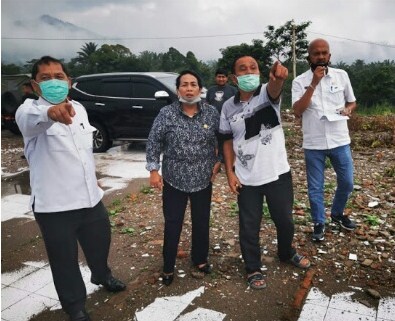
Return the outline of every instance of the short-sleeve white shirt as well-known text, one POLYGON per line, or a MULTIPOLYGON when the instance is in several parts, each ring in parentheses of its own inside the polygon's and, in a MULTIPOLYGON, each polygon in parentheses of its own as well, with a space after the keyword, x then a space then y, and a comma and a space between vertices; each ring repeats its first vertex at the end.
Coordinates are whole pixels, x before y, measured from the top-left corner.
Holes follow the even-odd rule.
MULTIPOLYGON (((346 102, 354 102, 356 99, 347 73, 343 70, 329 67, 327 75, 325 75, 315 89, 309 107, 302 113, 303 148, 307 149, 324 150, 346 145, 350 143, 350 138, 347 124, 347 120, 333 121, 328 121, 325 115, 329 113, 336 113, 336 110, 345 106, 346 102)), ((296 78, 292 81, 292 105, 301 98, 311 83, 313 77, 313 73, 310 69, 296 78)))

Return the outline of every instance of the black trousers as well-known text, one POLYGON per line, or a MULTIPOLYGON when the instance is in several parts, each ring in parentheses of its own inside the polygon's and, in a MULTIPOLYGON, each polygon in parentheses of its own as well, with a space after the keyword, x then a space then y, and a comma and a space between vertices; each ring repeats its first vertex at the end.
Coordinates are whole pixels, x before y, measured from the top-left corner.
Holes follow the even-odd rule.
POLYGON ((261 253, 259 241, 259 233, 261 225, 263 210, 263 198, 265 197, 269 209, 270 215, 275 224, 277 232, 278 254, 280 260, 285 261, 291 258, 296 252, 292 245, 294 234, 294 226, 292 214, 293 200, 293 189, 291 171, 281 175, 278 180, 270 183, 258 186, 249 186, 243 185, 238 196, 239 214, 239 233, 242 256, 245 262, 246 273, 252 273, 256 271, 260 271, 261 264, 261 253))
POLYGON ((164 261, 163 273, 172 273, 174 269, 181 232, 187 203, 189 197, 191 208, 192 230, 192 239, 191 258, 194 265, 206 263, 208 258, 209 242, 209 229, 210 209, 212 190, 211 182, 208 187, 200 191, 189 193, 181 191, 164 182, 163 193, 163 210, 165 222, 164 233, 163 257, 164 261))
POLYGON ((111 233, 110 224, 107 211, 100 201, 95 207, 61 212, 47 213, 42 213, 34 212, 35 217, 41 231, 45 244, 51 269, 56 290, 58 294, 62 307, 66 313, 73 313, 85 308, 86 288, 79 268, 78 255, 78 241, 83 251, 87 262, 92 273, 92 277, 99 281, 104 281, 111 273, 107 263, 111 239, 111 233))

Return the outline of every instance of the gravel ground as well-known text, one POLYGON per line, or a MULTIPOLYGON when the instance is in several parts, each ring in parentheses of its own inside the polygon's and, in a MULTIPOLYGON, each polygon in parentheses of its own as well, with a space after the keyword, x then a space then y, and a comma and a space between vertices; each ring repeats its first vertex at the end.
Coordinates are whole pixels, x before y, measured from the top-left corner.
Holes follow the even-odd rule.
MULTIPOLYGON (((262 258, 269 287, 263 291, 247 290, 240 254, 236 197, 230 194, 223 171, 214 184, 210 236, 211 240, 210 259, 215 271, 212 275, 201 278, 191 269, 189 257, 191 225, 189 212, 186 216, 178 254, 177 265, 178 276, 170 287, 162 287, 158 280, 161 267, 161 251, 163 227, 163 219, 161 211, 161 193, 144 186, 127 193, 121 198, 108 199, 107 203, 113 227, 113 237, 110 261, 115 273, 129 284, 127 292, 111 296, 103 291, 93 294, 87 306, 95 320, 132 320, 136 310, 152 302, 157 296, 179 295, 202 285, 206 287, 205 296, 194 301, 197 305, 227 314, 226 320, 262 320, 262 315, 267 320, 297 320, 300 306, 295 306, 295 298, 307 273, 279 262, 276 256, 276 238, 275 229, 265 208, 261 231, 262 258)), ((309 272, 313 284, 329 295, 339 292, 349 291, 350 286, 376 291, 382 296, 395 295, 395 143, 394 130, 395 118, 355 117, 350 124, 355 172, 355 189, 347 206, 346 213, 357 222, 358 228, 353 232, 346 232, 329 222, 324 243, 311 242, 311 223, 305 175, 300 126, 289 114, 284 114, 287 148, 293 175, 295 193, 294 214, 296 229, 294 244, 301 252, 311 258, 313 265, 309 272)), ((23 236, 23 230, 28 224, 16 222, 2 223, 2 272, 13 269, 27 258, 45 256, 37 228, 23 236), (17 242, 4 237, 4 231, 15 229, 22 229, 18 236, 25 240, 17 242)), ((20 137, 2 131, 2 173, 12 173, 27 166, 26 160, 22 159, 22 142, 20 137)), ((328 168, 326 172, 325 197, 329 209, 336 182, 333 169, 328 168)), ((60 311, 53 312, 47 311, 31 319, 36 321, 51 320, 63 320, 64 314, 60 311)), ((366 294, 356 299, 369 306, 377 306, 378 299, 366 294)))

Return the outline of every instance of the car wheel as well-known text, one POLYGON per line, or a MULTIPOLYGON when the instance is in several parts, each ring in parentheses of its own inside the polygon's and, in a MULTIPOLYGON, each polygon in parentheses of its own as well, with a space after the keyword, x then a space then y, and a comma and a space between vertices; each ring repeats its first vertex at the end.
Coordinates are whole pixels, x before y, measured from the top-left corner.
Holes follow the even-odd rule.
POLYGON ((96 130, 93 134, 93 152, 95 153, 104 152, 108 150, 112 145, 112 141, 109 138, 109 136, 107 132, 104 127, 100 124, 95 122, 91 122, 91 125, 96 128, 96 130))

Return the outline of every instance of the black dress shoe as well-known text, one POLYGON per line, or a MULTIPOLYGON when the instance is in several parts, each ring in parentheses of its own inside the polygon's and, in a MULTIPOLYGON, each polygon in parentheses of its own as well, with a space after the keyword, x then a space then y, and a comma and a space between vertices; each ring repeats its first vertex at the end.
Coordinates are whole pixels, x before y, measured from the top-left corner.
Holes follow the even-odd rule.
POLYGON ((91 320, 87 312, 82 310, 74 313, 72 313, 70 315, 70 321, 89 321, 91 320))
POLYGON ((168 286, 173 282, 174 278, 174 273, 170 274, 163 274, 162 272, 162 283, 167 286, 168 286))
POLYGON ((103 282, 102 282, 95 280, 92 276, 91 281, 91 283, 98 285, 101 285, 105 287, 107 291, 112 292, 118 292, 123 291, 126 289, 126 285, 121 281, 118 279, 117 279, 111 275, 111 276, 107 278, 108 279, 103 282))

